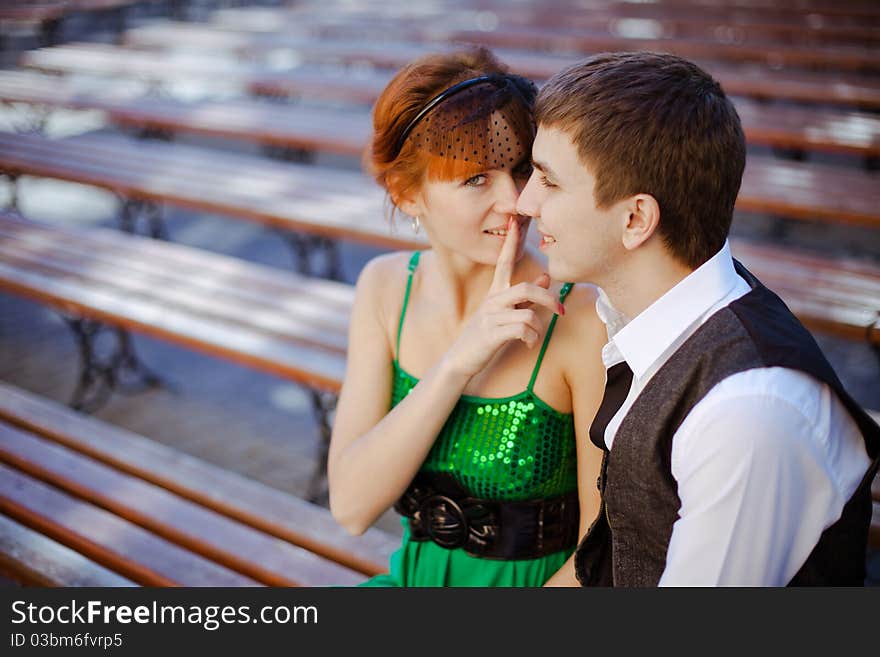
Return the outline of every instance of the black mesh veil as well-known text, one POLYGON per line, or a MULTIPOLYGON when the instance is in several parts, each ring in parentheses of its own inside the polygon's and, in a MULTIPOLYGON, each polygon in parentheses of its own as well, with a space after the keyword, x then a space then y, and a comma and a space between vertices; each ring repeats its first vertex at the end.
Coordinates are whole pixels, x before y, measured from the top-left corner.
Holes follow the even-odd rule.
POLYGON ((529 152, 535 132, 532 110, 536 89, 533 83, 519 76, 507 75, 492 75, 459 83, 433 99, 406 128, 399 141, 400 147, 406 142, 433 155, 454 161, 460 160, 480 168, 490 169, 503 168, 517 164, 524 151, 529 152))

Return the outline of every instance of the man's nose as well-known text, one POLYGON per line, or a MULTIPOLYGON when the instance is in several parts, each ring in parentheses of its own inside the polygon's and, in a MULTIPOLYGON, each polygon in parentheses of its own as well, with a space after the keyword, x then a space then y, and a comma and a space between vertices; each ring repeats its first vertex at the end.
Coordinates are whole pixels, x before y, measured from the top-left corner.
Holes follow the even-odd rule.
POLYGON ((524 216, 535 217, 539 217, 539 209, 536 201, 535 194, 536 185, 535 180, 536 180, 534 172, 529 178, 525 186, 521 191, 518 198, 516 206, 516 213, 524 216))

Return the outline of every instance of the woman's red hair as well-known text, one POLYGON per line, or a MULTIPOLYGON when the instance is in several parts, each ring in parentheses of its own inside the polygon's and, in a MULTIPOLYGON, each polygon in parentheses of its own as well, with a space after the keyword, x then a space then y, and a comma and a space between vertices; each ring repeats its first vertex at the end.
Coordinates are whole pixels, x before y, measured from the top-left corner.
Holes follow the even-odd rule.
MULTIPOLYGON (((396 206, 403 200, 412 197, 424 180, 449 180, 464 179, 482 172, 485 165, 473 160, 453 159, 434 154, 413 144, 412 140, 406 140, 397 153, 397 143, 406 126, 431 99, 457 83, 479 76, 508 73, 507 67, 500 63, 490 51, 483 47, 443 54, 431 54, 418 59, 398 72, 379 96, 373 111, 373 133, 364 157, 364 166, 388 193, 392 203, 396 206)), ((530 108, 523 105, 522 112, 530 115, 530 108)))

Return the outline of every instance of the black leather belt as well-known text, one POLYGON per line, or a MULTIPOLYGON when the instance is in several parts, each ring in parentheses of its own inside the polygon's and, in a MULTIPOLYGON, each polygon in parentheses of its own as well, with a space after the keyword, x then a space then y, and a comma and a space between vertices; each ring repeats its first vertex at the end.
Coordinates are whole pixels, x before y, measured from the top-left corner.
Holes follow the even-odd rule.
POLYGON ((535 558, 576 546, 578 537, 579 507, 577 491, 551 499, 514 502, 486 500, 469 496, 463 488, 448 475, 421 472, 417 476, 393 508, 409 519, 411 539, 419 541, 430 540, 445 548, 462 548, 469 554, 485 558, 511 560, 535 558))

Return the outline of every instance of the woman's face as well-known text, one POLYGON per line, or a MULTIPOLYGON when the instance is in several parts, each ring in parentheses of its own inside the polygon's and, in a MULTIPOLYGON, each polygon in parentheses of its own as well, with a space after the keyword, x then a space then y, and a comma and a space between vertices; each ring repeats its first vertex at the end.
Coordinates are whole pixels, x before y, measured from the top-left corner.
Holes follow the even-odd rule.
POLYGON ((498 168, 488 169, 465 179, 448 181, 425 181, 422 185, 413 209, 424 227, 433 246, 446 248, 481 264, 492 265, 496 262, 507 231, 508 220, 512 215, 519 223, 519 244, 517 258, 522 255, 530 221, 528 217, 516 214, 517 200, 531 173, 530 152, 526 146, 521 146, 518 153, 513 153, 512 162, 503 164, 498 168))

